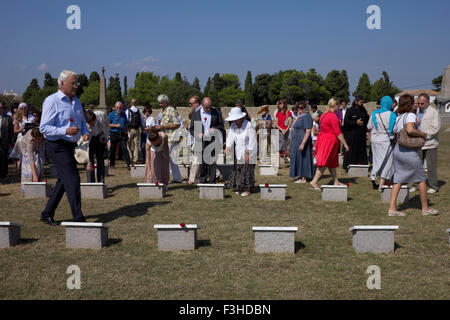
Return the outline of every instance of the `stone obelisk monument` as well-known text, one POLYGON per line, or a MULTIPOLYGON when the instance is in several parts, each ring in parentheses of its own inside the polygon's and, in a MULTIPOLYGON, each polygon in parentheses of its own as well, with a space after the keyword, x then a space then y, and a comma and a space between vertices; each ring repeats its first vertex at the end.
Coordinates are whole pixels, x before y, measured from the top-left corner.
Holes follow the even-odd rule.
POLYGON ((440 112, 443 113, 450 114, 450 65, 445 68, 444 72, 443 77, 440 94, 437 98, 437 102, 439 103, 440 107, 440 112))
POLYGON ((100 80, 100 91, 99 104, 98 109, 105 112, 105 115, 107 111, 106 98, 106 79, 104 74, 105 70, 103 66, 102 69, 102 74, 100 80))

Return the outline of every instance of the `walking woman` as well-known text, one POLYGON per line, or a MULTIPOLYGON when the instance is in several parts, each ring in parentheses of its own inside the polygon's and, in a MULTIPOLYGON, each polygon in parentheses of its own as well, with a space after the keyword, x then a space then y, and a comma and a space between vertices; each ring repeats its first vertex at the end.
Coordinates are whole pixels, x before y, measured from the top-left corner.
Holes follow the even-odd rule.
POLYGON ((386 96, 381 99, 380 105, 381 107, 373 112, 366 129, 371 130, 371 146, 373 161, 373 166, 371 174, 371 178, 373 187, 376 188, 376 177, 379 176, 379 185, 378 189, 381 190, 386 180, 392 178, 393 149, 394 145, 391 145, 392 132, 396 121, 397 115, 392 110, 393 101, 391 97, 386 96))
MULTIPOLYGON (((42 178, 43 170, 43 166, 45 161, 44 142, 44 137, 39 130, 39 124, 36 124, 36 127, 32 128, 24 135, 20 141, 21 146, 20 146, 22 162, 21 178, 21 182, 40 182, 42 178)), ((22 187, 22 193, 23 191, 23 185, 22 187)))
POLYGON ((235 162, 233 166, 233 171, 227 184, 227 188, 236 190, 236 194, 240 194, 242 196, 248 196, 250 194, 255 182, 254 175, 257 153, 257 147, 256 132, 250 121, 246 120, 246 113, 241 111, 241 107, 233 107, 230 111, 228 118, 224 120, 232 122, 227 136, 225 153, 230 152, 233 145, 235 146, 235 162))
POLYGON ((23 102, 19 104, 18 111, 15 118, 14 125, 14 134, 16 135, 16 139, 14 147, 10 154, 10 158, 15 159, 16 163, 16 168, 20 173, 21 167, 21 160, 22 154, 21 149, 21 144, 20 142, 22 138, 26 133, 26 128, 27 124, 31 124, 34 122, 35 118, 29 111, 27 104, 23 102))
POLYGON ((336 169, 338 166, 338 162, 339 140, 343 145, 347 153, 349 151, 349 147, 340 130, 340 126, 339 121, 335 113, 339 107, 339 101, 333 98, 328 101, 328 111, 321 115, 319 122, 320 131, 317 138, 315 155, 317 160, 317 169, 314 178, 310 183, 314 190, 320 190, 318 183, 318 181, 327 168, 329 169, 334 185, 343 185, 338 181, 336 169))
POLYGON ((289 136, 290 130, 292 123, 292 113, 288 109, 286 99, 282 99, 277 102, 277 107, 279 110, 276 115, 275 122, 275 126, 279 131, 279 149, 280 155, 286 156, 285 155, 288 150, 289 142, 289 136))
MULTIPOLYGON (((397 211, 396 206, 397 198, 402 184, 411 183, 417 183, 418 187, 422 210, 422 215, 437 215, 438 211, 428 206, 426 176, 419 154, 419 148, 408 148, 399 145, 397 140, 393 153, 393 179, 394 185, 391 192, 390 204, 388 212, 388 216, 406 216, 403 212, 397 211)), ((410 95, 406 94, 400 97, 397 111, 399 115, 396 121, 394 130, 398 133, 405 127, 409 137, 421 137, 427 140, 427 134, 417 129, 417 124, 416 115, 411 111, 413 110, 414 98, 410 95)))
POLYGON ((303 101, 299 103, 297 110, 298 114, 299 115, 292 126, 290 149, 290 155, 291 159, 289 176, 293 178, 300 177, 293 183, 305 183, 307 179, 313 179, 312 143, 311 134, 313 123, 312 117, 306 111, 306 102, 303 101))

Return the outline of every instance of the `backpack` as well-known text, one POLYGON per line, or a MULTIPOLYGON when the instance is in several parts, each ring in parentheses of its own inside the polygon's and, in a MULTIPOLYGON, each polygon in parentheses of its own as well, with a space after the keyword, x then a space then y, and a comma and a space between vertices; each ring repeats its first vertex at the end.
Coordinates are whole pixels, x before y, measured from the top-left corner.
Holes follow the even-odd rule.
POLYGON ((131 120, 129 126, 129 127, 133 129, 137 129, 141 127, 142 123, 141 122, 141 116, 139 110, 137 112, 133 112, 130 108, 129 112, 131 113, 131 120))

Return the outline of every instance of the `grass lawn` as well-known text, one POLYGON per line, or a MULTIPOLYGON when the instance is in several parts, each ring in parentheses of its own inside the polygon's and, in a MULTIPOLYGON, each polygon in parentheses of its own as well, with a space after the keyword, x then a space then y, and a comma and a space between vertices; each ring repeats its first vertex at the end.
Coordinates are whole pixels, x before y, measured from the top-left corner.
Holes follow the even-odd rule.
MULTIPOLYGON (((446 229, 450 227, 450 195, 449 191, 450 167, 450 133, 443 128, 440 135, 439 162, 439 179, 442 185, 440 192, 429 197, 430 203, 441 212, 439 216, 421 216, 418 193, 413 193, 404 217, 387 217, 388 204, 381 204, 379 192, 372 189, 368 178, 346 178, 342 170, 338 171, 342 182, 350 182, 349 201, 345 203, 322 202, 320 192, 309 190, 307 184, 293 184, 288 175, 288 168, 283 168, 277 177, 260 177, 257 173, 257 183, 287 183, 287 201, 260 201, 259 192, 243 198, 226 189, 224 200, 199 200, 197 187, 182 184, 171 185, 167 197, 160 200, 140 201, 136 185, 141 179, 132 179, 124 166, 111 171, 107 181, 111 196, 104 200, 83 200, 83 211, 89 222, 105 222, 112 226, 109 233, 111 245, 101 250, 65 249, 65 228, 45 225, 39 221, 40 213, 46 203, 46 199, 23 200, 19 183, 2 181, 0 200, 0 220, 23 223, 22 244, 10 249, 0 249, 0 299, 450 299, 450 251, 446 229), (400 225, 394 237, 399 248, 392 254, 356 254, 352 248, 350 226, 361 224, 400 225), (198 232, 199 250, 182 252, 158 252, 155 223, 197 223, 201 228, 198 232), (255 254, 254 249, 254 238, 251 228, 257 226, 298 226, 299 230, 296 234, 296 254, 255 254), (366 288, 367 268, 371 265, 378 265, 381 270, 381 290, 370 290, 366 288), (68 290, 66 269, 73 264, 81 268, 81 290, 68 290)), ((65 196, 56 213, 55 219, 69 221, 72 216, 65 196)), ((327 175, 319 183, 326 184, 331 180, 327 175)))

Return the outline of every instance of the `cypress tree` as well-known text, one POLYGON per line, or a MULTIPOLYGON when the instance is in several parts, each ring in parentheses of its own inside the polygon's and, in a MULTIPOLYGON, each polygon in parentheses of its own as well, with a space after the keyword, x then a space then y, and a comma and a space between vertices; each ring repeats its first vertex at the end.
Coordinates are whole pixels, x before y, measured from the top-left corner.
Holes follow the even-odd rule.
POLYGON ((250 71, 248 71, 245 82, 244 97, 245 105, 249 107, 253 107, 254 105, 254 96, 252 82, 252 76, 250 71))
POLYGON ((369 101, 370 99, 371 86, 369 78, 367 74, 363 73, 360 78, 357 86, 354 92, 353 91, 353 96, 359 95, 363 96, 363 97, 365 101, 369 101))

